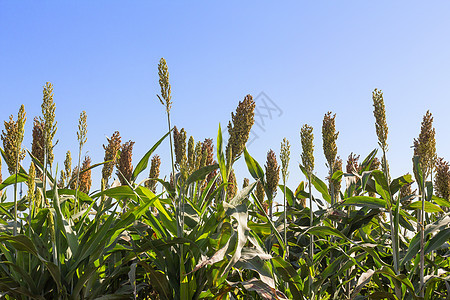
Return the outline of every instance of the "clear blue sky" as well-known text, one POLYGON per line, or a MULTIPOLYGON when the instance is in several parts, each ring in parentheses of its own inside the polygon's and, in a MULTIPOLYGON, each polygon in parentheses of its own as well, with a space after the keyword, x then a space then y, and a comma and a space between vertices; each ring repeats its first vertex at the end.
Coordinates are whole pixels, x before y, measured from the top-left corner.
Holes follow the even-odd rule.
MULTIPOLYGON (((32 117, 40 114, 43 86, 47 80, 54 84, 59 143, 55 150, 56 160, 61 166, 67 149, 76 155, 77 148, 76 133, 79 113, 86 109, 88 116, 88 142, 84 148, 96 163, 102 161, 104 139, 118 129, 124 140, 135 140, 134 156, 135 162, 167 131, 164 109, 155 96, 159 92, 157 65, 162 56, 168 61, 173 99, 172 119, 174 124, 187 130, 197 140, 216 136, 219 122, 225 126, 238 103, 247 94, 257 95, 263 91, 282 111, 282 115, 265 119, 264 129, 253 127, 259 138, 249 146, 249 152, 263 165, 268 150, 272 148, 279 154, 280 143, 284 136, 292 142, 289 186, 293 188, 303 179, 298 168, 301 150, 299 132, 304 123, 314 126, 316 171, 322 179, 326 174, 321 137, 322 118, 328 110, 337 113, 336 126, 339 131, 338 154, 345 160, 351 151, 364 157, 377 146, 374 123, 371 93, 374 88, 383 89, 389 128, 389 158, 393 178, 411 171, 412 141, 419 134, 422 117, 428 109, 434 114, 438 155, 450 159, 449 93, 450 73, 450 3, 446 1, 292 1, 288 2, 250 1, 240 2, 182 1, 24 1, 0 0, 0 120, 6 120, 10 114, 16 115, 20 104, 25 104, 28 120, 26 127, 25 146, 31 148, 32 117)), ((163 157, 163 173, 168 174, 170 157, 166 143, 156 152, 163 157)), ((241 160, 236 166, 240 182, 248 174, 241 160)), ((99 170, 92 175, 99 179, 99 170)))

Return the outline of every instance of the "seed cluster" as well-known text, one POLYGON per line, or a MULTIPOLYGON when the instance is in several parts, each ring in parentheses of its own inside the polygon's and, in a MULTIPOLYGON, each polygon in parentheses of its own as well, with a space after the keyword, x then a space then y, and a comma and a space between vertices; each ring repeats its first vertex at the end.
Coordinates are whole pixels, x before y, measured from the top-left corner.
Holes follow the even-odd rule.
MULTIPOLYGON (((151 165, 149 174, 149 178, 152 179, 156 178, 155 179, 159 177, 160 171, 161 160, 159 156, 160 155, 154 155, 151 160, 151 165)), ((157 181, 155 180, 147 180, 144 185, 154 193, 156 192, 156 185, 157 181)))
POLYGON ((323 122, 322 130, 323 148, 324 154, 326 158, 329 168, 333 168, 333 165, 335 161, 337 153, 337 148, 336 141, 340 132, 336 132, 335 125, 335 121, 336 113, 333 116, 331 112, 327 112, 324 117, 323 122))
POLYGON ((448 200, 450 196, 450 167, 449 163, 442 158, 438 158, 436 162, 436 172, 434 180, 434 188, 437 196, 448 200))
POLYGON ((117 155, 121 147, 121 139, 120 135, 118 131, 115 131, 111 137, 112 138, 107 138, 108 143, 107 146, 103 145, 104 151, 105 149, 104 161, 108 161, 104 165, 102 169, 102 177, 106 184, 107 183, 113 172, 114 166, 116 165, 117 161, 117 155))
POLYGON ((306 124, 302 126, 300 136, 301 138, 302 152, 301 156, 303 165, 305 168, 307 172, 308 176, 311 176, 314 169, 314 155, 313 153, 314 149, 313 138, 314 140, 313 132, 313 128, 306 124))
POLYGON ((118 162, 117 171, 117 175, 120 181, 121 185, 127 185, 131 180, 133 171, 132 158, 132 151, 134 143, 131 140, 123 144, 121 151, 120 157, 118 162))
POLYGON ((53 152, 53 139, 56 133, 57 129, 57 123, 55 120, 55 104, 53 101, 53 85, 49 82, 47 82, 43 90, 43 102, 41 106, 42 110, 43 119, 40 120, 43 125, 44 145, 47 156, 47 164, 52 165, 54 157, 53 152))
POLYGON ((273 150, 269 150, 265 167, 266 173, 267 191, 269 194, 271 198, 275 197, 276 195, 279 179, 280 166, 279 166, 277 162, 275 153, 273 150))
POLYGON ((388 144, 387 143, 388 128, 386 120, 386 114, 382 90, 375 89, 372 94, 373 103, 374 109, 373 113, 376 120, 375 124, 377 137, 378 137, 379 144, 383 151, 387 151, 388 144))
POLYGON ((13 116, 11 115, 8 122, 6 120, 4 123, 5 129, 1 134, 1 138, 3 142, 3 147, 5 154, 5 160, 7 164, 9 173, 12 175, 16 173, 16 165, 21 163, 25 156, 25 150, 21 148, 22 143, 24 135, 24 125, 26 120, 25 115, 24 106, 22 105, 19 110, 17 121, 14 121, 13 116))
POLYGON ((247 95, 242 102, 240 101, 236 110, 236 113, 231 113, 232 120, 228 124, 228 128, 229 138, 228 143, 226 149, 226 154, 230 153, 230 158, 232 162, 238 157, 240 156, 244 149, 245 145, 248 140, 251 129, 254 123, 254 110, 256 106, 251 95, 247 95))
POLYGON ((421 166, 424 178, 425 180, 430 175, 434 168, 436 159, 436 151, 435 130, 433 127, 433 118, 431 112, 427 111, 423 118, 421 125, 421 130, 418 139, 414 139, 414 155, 420 156, 420 166, 421 166))

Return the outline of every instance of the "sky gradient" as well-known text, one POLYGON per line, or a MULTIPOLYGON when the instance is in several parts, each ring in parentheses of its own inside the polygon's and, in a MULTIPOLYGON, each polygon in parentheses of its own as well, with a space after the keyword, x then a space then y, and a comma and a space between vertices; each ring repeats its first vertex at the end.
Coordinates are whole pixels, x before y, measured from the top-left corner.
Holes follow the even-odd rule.
MULTIPOLYGON (((345 160, 352 151, 362 159, 377 147, 371 95, 374 88, 383 89, 387 115, 390 171, 393 178, 412 171, 412 140, 418 136, 423 115, 430 109, 434 117, 438 156, 450 159, 449 93, 450 73, 450 3, 445 1, 422 2, 414 1, 299 1, 274 2, 264 1, 227 2, 197 1, 181 2, 131 1, 12 1, 0 0, 0 120, 7 120, 12 113, 16 117, 20 104, 24 103, 28 118, 24 146, 31 148, 32 118, 41 114, 42 88, 46 81, 53 82, 59 143, 55 149, 56 160, 62 168, 66 150, 71 150, 74 158, 77 154, 76 132, 79 114, 85 109, 88 116, 88 140, 84 149, 94 162, 102 162, 104 153, 102 146, 115 130, 120 131, 123 141, 135 140, 134 157, 135 164, 167 130, 165 110, 156 97, 159 92, 157 65, 161 56, 166 59, 169 68, 173 99, 172 122, 197 140, 211 137, 216 139, 219 122, 225 127, 237 105, 248 93, 255 97, 262 92, 279 108, 271 117, 258 118, 261 126, 254 126, 253 133, 258 136, 248 147, 250 153, 263 165, 268 150, 272 149, 279 155, 281 140, 286 136, 292 145, 289 185, 294 189, 303 178, 298 167, 301 151, 299 130, 304 123, 314 127, 316 174, 323 179, 327 173, 322 147, 321 128, 324 115, 328 110, 336 114, 336 127, 339 132, 338 153, 345 160)), ((156 151, 162 158, 162 173, 167 176, 171 167, 167 141, 156 151)), ((250 177, 242 158, 236 165, 239 186, 244 177, 250 177)), ((261 115, 268 114, 261 99, 255 99, 261 115)), ((100 176, 100 168, 93 172, 94 189, 100 176)), ((23 164, 28 169, 29 159, 23 164)))

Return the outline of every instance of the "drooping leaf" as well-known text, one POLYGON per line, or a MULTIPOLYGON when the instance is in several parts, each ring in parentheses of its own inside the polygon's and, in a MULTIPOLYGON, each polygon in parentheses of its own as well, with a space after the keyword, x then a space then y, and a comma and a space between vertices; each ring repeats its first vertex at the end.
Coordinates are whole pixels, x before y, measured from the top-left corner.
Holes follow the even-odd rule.
POLYGON ((131 179, 132 183, 133 182, 135 181, 139 174, 147 168, 149 159, 152 154, 157 148, 164 140, 169 134, 171 132, 167 132, 156 144, 152 146, 150 150, 145 154, 136 166, 134 170, 131 179))

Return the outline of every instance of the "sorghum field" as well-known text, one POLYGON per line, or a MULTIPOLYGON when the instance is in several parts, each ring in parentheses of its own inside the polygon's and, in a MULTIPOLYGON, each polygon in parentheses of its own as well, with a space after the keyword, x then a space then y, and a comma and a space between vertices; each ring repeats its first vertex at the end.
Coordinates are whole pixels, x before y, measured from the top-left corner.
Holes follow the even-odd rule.
POLYGON ((323 139, 323 151, 314 147, 313 128, 306 124, 299 128, 299 140, 291 143, 303 147, 299 166, 290 164, 290 141, 280 136, 279 156, 267 148, 267 162, 257 162, 245 147, 254 121, 255 104, 251 95, 246 95, 232 114, 227 127, 230 139, 224 144, 219 125, 216 139, 207 138, 196 142, 184 129, 172 126, 170 114, 173 105, 166 61, 161 59, 158 68, 160 92, 156 101, 161 102, 161 114, 167 114, 167 133, 154 143, 136 165, 132 164, 133 141, 123 142, 118 131, 113 133, 104 144, 104 161, 94 162, 87 156, 81 156, 87 136, 87 113, 80 113, 77 136, 80 147, 76 153, 67 152, 65 162, 54 162, 54 146, 63 147, 63 139, 57 146, 54 137, 57 127, 52 83, 46 83, 43 89, 42 115, 30 120, 23 106, 3 124, 1 153, 2 160, 0 250, 0 296, 4 299, 450 299, 449 228, 450 169, 447 162, 436 156, 435 133, 431 112, 424 115, 420 133, 414 141, 413 173, 391 179, 387 158, 389 135, 382 90, 372 92, 374 123, 379 147, 361 157, 351 153, 346 162, 337 156, 335 114, 326 111, 321 130, 316 128, 316 138, 323 139), (172 174, 160 174, 161 158, 156 154, 161 143, 170 143, 172 174), (325 155, 330 175, 318 179, 314 170, 314 156, 325 155), (236 182, 233 165, 238 159, 245 160, 250 176, 241 183, 236 182), (296 179, 297 186, 285 186, 291 168, 300 168, 304 176, 296 179), (33 135, 32 149, 25 149, 22 142, 25 134, 33 135), (283 197, 282 209, 275 211, 273 201, 276 194, 283 197), (102 168, 102 178, 91 178, 92 168, 102 168), (24 132, 24 123, 33 121, 33 132, 24 132), (27 187, 21 198, 17 190, 20 183, 27 187), (142 173, 149 177, 139 183, 135 179, 142 173), (32 160, 30 165, 21 164, 26 155, 32 160), (101 189, 90 189, 94 181, 101 189))

